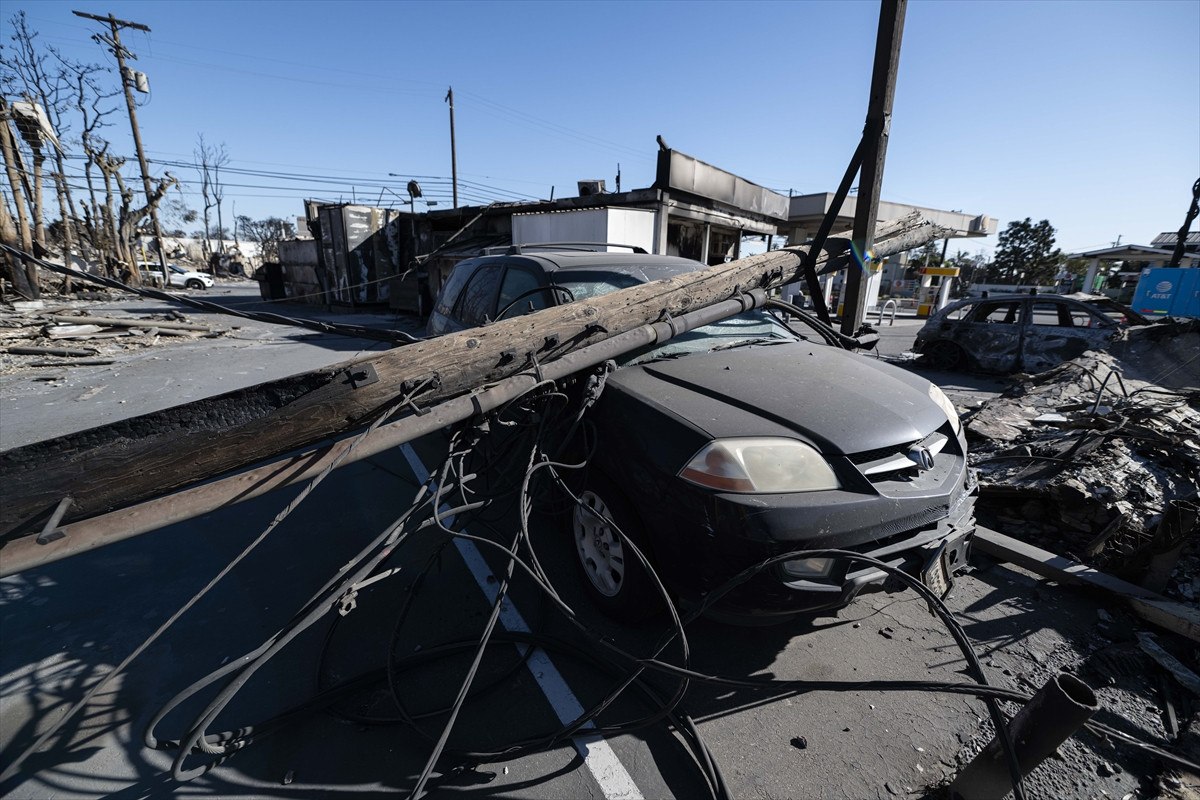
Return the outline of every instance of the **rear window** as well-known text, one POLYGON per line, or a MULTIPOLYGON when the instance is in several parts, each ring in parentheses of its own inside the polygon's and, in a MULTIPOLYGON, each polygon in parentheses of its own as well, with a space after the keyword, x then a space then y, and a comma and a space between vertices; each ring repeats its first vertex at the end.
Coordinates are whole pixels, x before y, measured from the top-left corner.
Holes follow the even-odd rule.
POLYGON ((468 326, 478 326, 489 320, 496 310, 495 306, 502 269, 500 265, 489 264, 481 267, 472 275, 454 308, 454 317, 460 322, 468 326))
POLYGON ((478 265, 470 262, 463 262, 455 266, 439 292, 436 309, 439 313, 445 316, 450 316, 453 307, 463 287, 478 265))
POLYGON ((554 273, 552 277, 554 285, 567 289, 574 300, 581 300, 601 296, 622 289, 637 285, 644 282, 638 277, 623 273, 593 271, 571 270, 554 273))

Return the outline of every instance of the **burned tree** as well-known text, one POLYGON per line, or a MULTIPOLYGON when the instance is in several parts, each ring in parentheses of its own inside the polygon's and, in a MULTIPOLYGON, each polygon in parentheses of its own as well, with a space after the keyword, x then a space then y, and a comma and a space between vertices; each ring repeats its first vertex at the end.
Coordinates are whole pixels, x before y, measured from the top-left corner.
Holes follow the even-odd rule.
POLYGON ((272 217, 256 221, 245 215, 236 218, 242 234, 246 239, 259 245, 262 262, 278 261, 279 242, 283 240, 293 238, 296 232, 293 224, 285 220, 276 217, 272 217))
POLYGON ((230 161, 224 143, 217 145, 209 144, 201 132, 198 137, 194 155, 194 163, 200 176, 200 186, 203 203, 204 240, 203 249, 206 258, 213 252, 210 244, 211 220, 211 213, 214 207, 218 209, 218 227, 222 227, 220 220, 220 204, 223 197, 223 188, 220 182, 219 169, 230 161))

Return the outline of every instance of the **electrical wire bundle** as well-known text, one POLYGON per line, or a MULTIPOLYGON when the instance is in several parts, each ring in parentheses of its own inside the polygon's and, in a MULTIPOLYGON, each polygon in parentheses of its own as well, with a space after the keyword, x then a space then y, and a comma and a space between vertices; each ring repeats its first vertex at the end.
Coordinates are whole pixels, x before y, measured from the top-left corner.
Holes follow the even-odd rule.
MULTIPOLYGON (((573 477, 587 468, 594 439, 586 413, 602 392, 611 363, 562 387, 546 380, 491 414, 460 424, 448 433, 448 456, 402 513, 343 566, 271 638, 180 691, 151 720, 143 737, 147 747, 174 751, 173 778, 186 781, 208 771, 251 744, 322 711, 363 724, 398 724, 414 732, 431 747, 423 769, 408 793, 413 798, 425 796, 438 770, 444 778, 484 763, 502 761, 556 748, 578 735, 614 735, 666 725, 689 756, 710 797, 720 800, 731 796, 715 757, 683 705, 690 686, 697 683, 787 696, 812 691, 927 691, 978 696, 985 701, 1006 755, 1017 798, 1025 797, 1000 701, 1025 702, 1029 695, 989 685, 964 630, 940 599, 916 578, 865 555, 836 549, 798 551, 777 555, 739 573, 707 596, 698 607, 682 615, 646 557, 631 539, 607 520, 648 575, 669 622, 646 652, 631 652, 598 631, 566 601, 555 584, 563 579, 544 567, 530 524, 535 509, 577 506, 573 477), (812 557, 844 559, 880 568, 918 594, 945 625, 963 653, 974 682, 898 681, 817 681, 705 674, 692 666, 687 627, 733 589, 784 559, 812 557), (451 746, 450 737, 466 705, 501 688, 530 657, 536 647, 590 667, 609 682, 609 688, 573 721, 487 749, 451 746), (414 599, 424 591, 431 570, 454 540, 468 541, 500 558, 493 603, 480 632, 472 638, 437 642, 414 651, 406 637, 414 599), (326 659, 338 623, 356 609, 362 589, 380 586, 399 571, 394 560, 406 546, 419 542, 429 545, 429 555, 417 571, 387 634, 386 660, 344 680, 327 681, 326 659), (213 723, 261 669, 305 632, 324 621, 328 626, 317 662, 317 687, 311 699, 263 722, 212 732, 213 723), (516 577, 538 587, 543 604, 582 636, 579 641, 545 633, 501 630, 498 625, 505 600, 516 577), (464 657, 470 660, 452 701, 434 709, 415 709, 406 694, 415 671, 441 663, 443 675, 464 657), (157 732, 169 714, 204 692, 211 698, 176 737, 164 738, 157 732), (386 714, 358 712, 356 699, 383 687, 392 705, 386 714), (520 656, 479 682, 484 657, 499 646, 520 656), (617 700, 639 702, 647 711, 631 719, 612 720, 617 700), (425 727, 440 721, 439 731, 425 727)), ((305 499, 336 462, 306 487, 238 557, 111 674, 115 675, 205 593, 305 499)), ((1096 722, 1089 728, 1195 769, 1188 761, 1096 722)), ((378 427, 405 403, 402 397, 374 422, 378 427)), ((18 763, 48 740, 61 721, 20 757, 18 763)), ((67 716, 84 705, 107 680, 96 686, 67 716)))
MULTIPOLYGON (((566 602, 540 559, 529 521, 535 509, 567 498, 569 509, 578 502, 569 475, 588 466, 590 428, 585 413, 601 392, 611 364, 563 389, 547 380, 489 416, 462 424, 449 433, 448 456, 405 511, 332 578, 271 639, 180 692, 151 721, 144 740, 149 747, 177 750, 172 775, 183 781, 207 771, 251 743, 321 710, 364 724, 403 724, 432 746, 409 797, 424 797, 440 764, 444 775, 555 748, 579 734, 616 735, 666 723, 689 754, 712 799, 731 796, 714 756, 683 706, 690 683, 794 694, 817 690, 852 691, 876 690, 929 691, 978 696, 984 700, 1003 745, 1017 797, 1022 799, 1021 778, 999 701, 1025 702, 1029 695, 989 685, 965 631, 935 593, 904 571, 858 553, 834 549, 808 550, 779 554, 737 574, 683 617, 639 547, 608 520, 645 569, 669 618, 668 626, 646 653, 632 653, 599 633, 566 602), (797 557, 844 559, 877 567, 916 592, 944 624, 962 652, 975 683, 923 681, 815 681, 709 675, 692 668, 686 627, 733 589, 781 561, 797 557), (450 736, 466 704, 496 690, 524 665, 535 647, 590 665, 611 682, 611 688, 576 719, 548 731, 485 750, 450 747, 450 736), (419 648, 402 647, 413 600, 422 590, 430 570, 454 538, 469 541, 504 560, 491 610, 477 638, 445 641, 419 648), (397 574, 389 559, 419 536, 437 539, 402 603, 390 632, 386 663, 332 685, 323 685, 324 663, 337 623, 355 607, 359 590, 397 574), (318 664, 318 687, 313 699, 261 724, 215 733, 207 729, 255 673, 304 631, 325 618, 331 618, 318 664), (560 636, 498 630, 502 606, 518 572, 538 587, 545 602, 582 635, 585 646, 560 636), (416 670, 442 661, 469 657, 471 661, 451 703, 417 712, 405 696, 406 678, 416 670), (164 718, 184 701, 220 683, 215 696, 177 740, 160 740, 154 733, 164 718), (394 707, 389 715, 363 714, 346 709, 352 697, 384 685, 394 707), (491 648, 515 646, 520 657, 477 686, 482 661, 491 648), (606 714, 629 689, 649 710, 640 717, 614 722, 606 714), (574 464, 559 459, 573 451, 582 456, 574 464), (443 720, 437 733, 423 727, 431 720, 443 720), (199 767, 184 764, 192 755, 204 758, 199 767), (667 679, 671 686, 665 693, 657 684, 667 679), (486 528, 490 536, 465 533, 486 528)), ((1090 729, 1136 744, 1174 762, 1188 762, 1098 723, 1089 723, 1090 729)))

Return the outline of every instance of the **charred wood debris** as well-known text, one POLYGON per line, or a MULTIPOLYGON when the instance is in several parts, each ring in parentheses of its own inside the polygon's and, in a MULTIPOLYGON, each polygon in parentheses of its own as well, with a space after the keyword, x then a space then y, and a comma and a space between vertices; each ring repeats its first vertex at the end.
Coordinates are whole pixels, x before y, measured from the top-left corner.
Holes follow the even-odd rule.
MULTIPOLYGON (((1195 609, 1200 595, 1200 500, 1200 320, 1173 320, 1130 330, 1104 351, 1092 351, 1040 373, 1015 375, 1009 388, 965 414, 972 464, 979 470, 980 494, 977 512, 981 525, 1094 568, 1195 609)), ((1128 710, 1158 712, 1166 740, 1185 752, 1200 754, 1200 649, 1179 637, 1145 632, 1145 622, 1120 609, 1114 599, 1098 592, 1096 636, 1088 652, 1062 656, 1057 668, 1074 671, 1094 686, 1153 699, 1153 706, 1128 710)), ((1167 770, 1159 778, 1152 795, 1176 799, 1200 797, 1200 776, 1167 770)), ((1047 661, 1047 654, 1029 652, 1030 674, 1047 661)), ((1112 766, 1105 761, 1096 767, 1100 774, 1111 774, 1112 766)), ((965 754, 979 747, 977 742, 966 745, 965 754)))
MULTIPOLYGON (((222 337, 238 326, 200 324, 178 311, 118 317, 91 314, 92 302, 78 300, 45 304, 40 301, 14 304, 13 308, 0 308, 0 374, 20 371, 30 368, 93 366, 111 364, 123 354, 155 346, 166 341, 222 337)), ((48 373, 34 379, 54 380, 56 373, 48 373)))

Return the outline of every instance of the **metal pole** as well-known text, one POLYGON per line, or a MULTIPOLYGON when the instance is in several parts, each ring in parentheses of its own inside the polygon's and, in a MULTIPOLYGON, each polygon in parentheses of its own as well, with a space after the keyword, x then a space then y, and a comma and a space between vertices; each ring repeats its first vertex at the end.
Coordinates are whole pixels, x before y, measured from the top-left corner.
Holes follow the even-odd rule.
POLYGON ((127 54, 132 60, 137 57, 126 50, 120 42, 119 31, 123 26, 149 33, 150 27, 138 23, 119 19, 110 13, 106 18, 77 11, 72 11, 74 15, 109 24, 112 38, 110 43, 118 64, 118 69, 127 104, 133 139, 141 170, 145 194, 151 217, 155 239, 157 243, 164 290, 169 286, 166 261, 161 229, 156 206, 149 204, 152 193, 151 179, 140 136, 136 115, 136 105, 126 72, 125 58, 127 54))
POLYGON ((452 169, 453 201, 453 207, 458 208, 457 171, 455 135, 455 124, 453 90, 452 87, 449 87, 445 100, 449 105, 450 131, 451 147, 452 169))
MULTIPOLYGON (((1010 721, 1008 728, 1021 774, 1028 774, 1086 722, 1098 709, 1097 699, 1092 689, 1077 678, 1067 673, 1059 673, 1047 682, 1010 721)), ((1011 776, 998 738, 994 738, 974 760, 963 769, 950 786, 950 796, 955 800, 1000 800, 1013 790, 1011 776)))
POLYGON ((863 290, 863 277, 866 272, 877 219, 879 198, 893 103, 898 64, 907 0, 882 0, 881 4, 870 98, 864 132, 864 150, 852 237, 852 261, 848 269, 843 299, 844 309, 841 331, 851 336, 862 324, 865 316, 866 296, 863 290))

